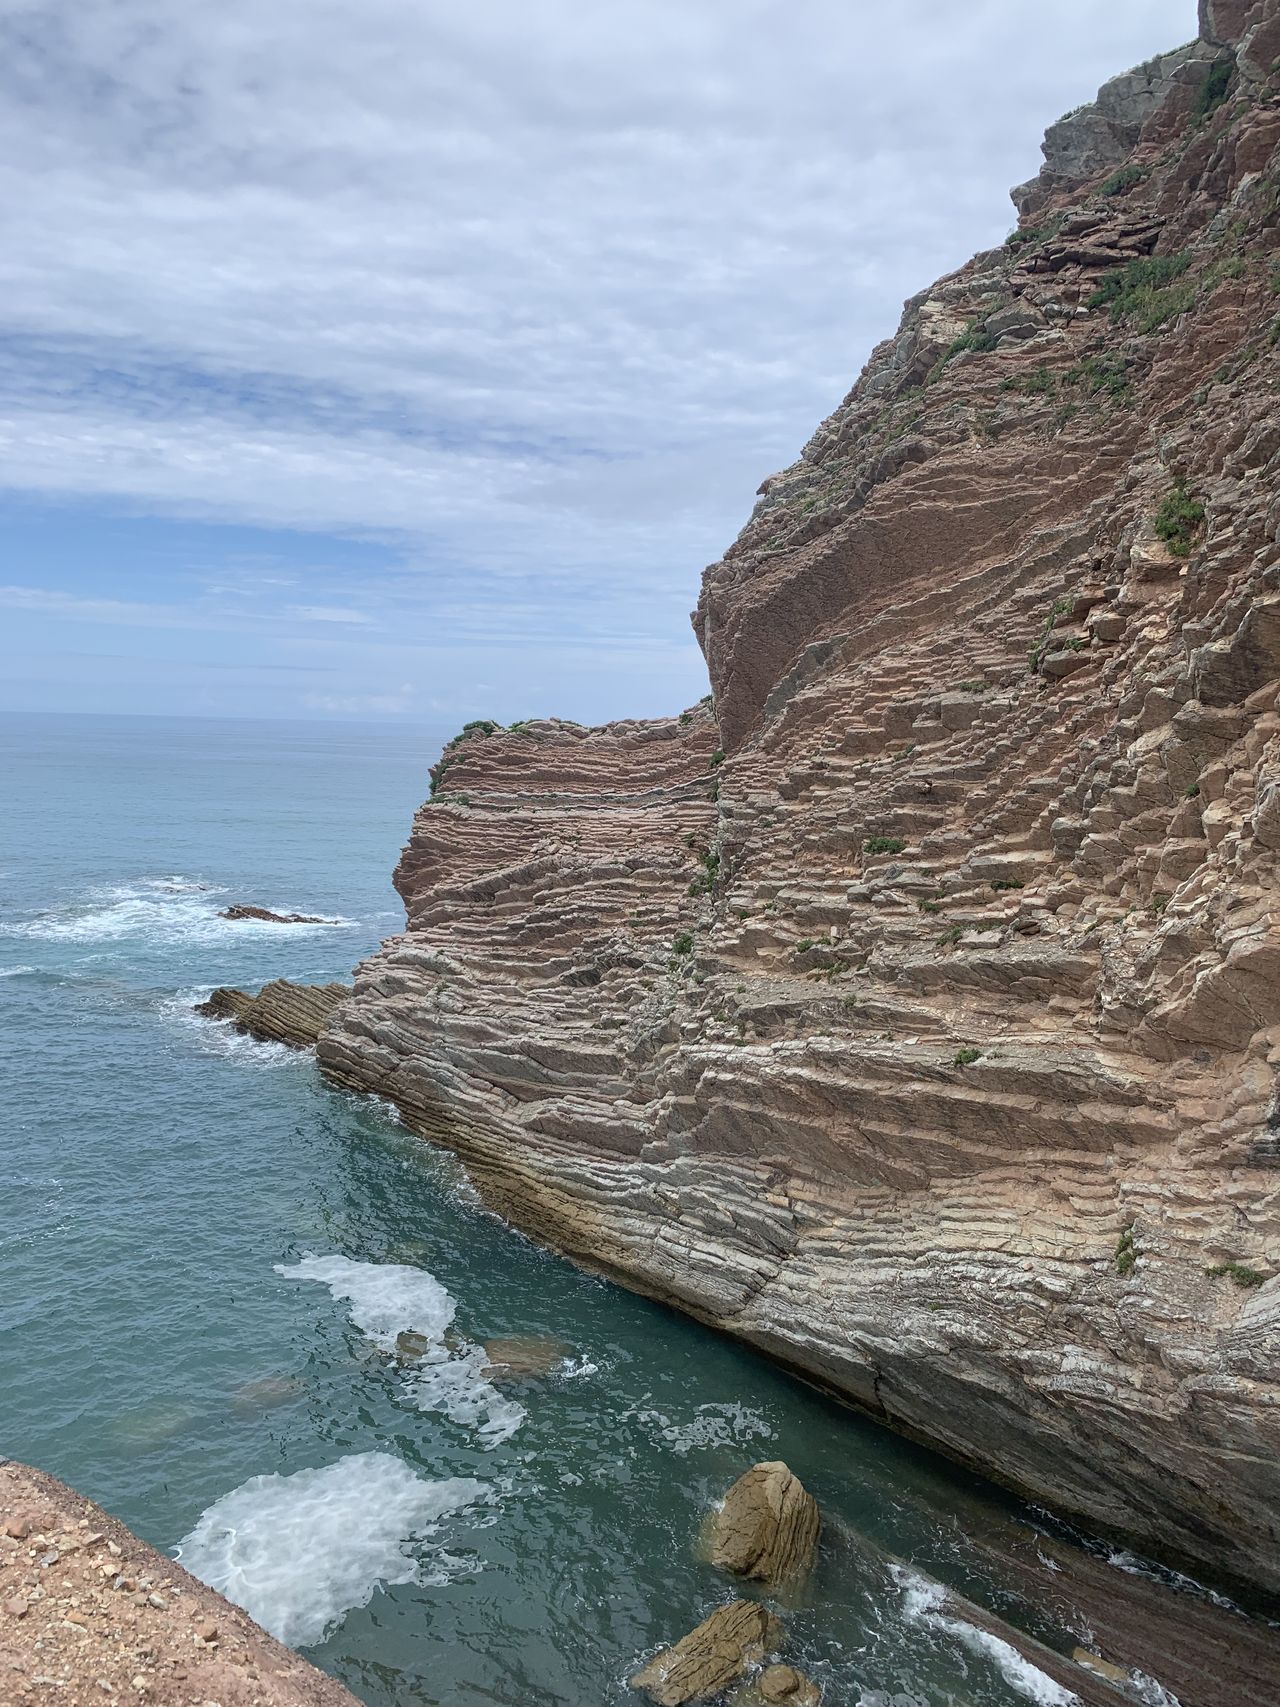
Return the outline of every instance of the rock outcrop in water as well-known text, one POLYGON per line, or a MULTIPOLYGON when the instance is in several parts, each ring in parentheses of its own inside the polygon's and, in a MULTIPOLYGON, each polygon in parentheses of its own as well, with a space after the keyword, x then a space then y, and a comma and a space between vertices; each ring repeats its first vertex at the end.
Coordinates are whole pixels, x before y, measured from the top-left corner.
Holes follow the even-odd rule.
POLYGON ((688 1703, 717 1697, 780 1644, 783 1634, 781 1622, 764 1606, 747 1600, 736 1600, 715 1609, 698 1627, 670 1648, 663 1650, 629 1681, 634 1689, 646 1692, 659 1707, 684 1707, 688 1703))
POLYGON ((218 917, 231 922, 261 922, 277 924, 332 924, 338 922, 318 916, 304 915, 297 913, 278 913, 254 904, 235 904, 219 912, 218 917))
POLYGON ((710 1562, 737 1575, 772 1586, 795 1584, 809 1572, 815 1559, 820 1528, 820 1513, 816 1502, 784 1462, 773 1461, 756 1464, 734 1483, 711 1516, 708 1532, 710 1562))
POLYGON ((8 1707, 40 1702, 143 1702, 165 1707, 329 1707, 359 1707, 353 1694, 263 1631, 250 1617, 72 1490, 39 1470, 0 1461, 0 1700, 8 1707))
POLYGON ((660 722, 472 728, 448 749, 397 872, 409 925, 366 964, 318 1044, 330 1080, 391 1098, 414 1129, 460 1153, 485 1198, 539 1238, 778 1357, 903 1431, 1051 1505, 1204 1569, 1280 1590, 1280 886, 1280 591, 1279 0, 1209 0, 1198 42, 1120 79, 1050 131, 1041 175, 1016 193, 1024 218, 1013 238, 921 293, 793 467, 768 479, 742 536, 706 574, 695 619, 715 702, 660 722))
POLYGON ((302 985, 279 978, 267 984, 255 995, 229 987, 218 987, 204 1001, 195 1005, 195 1011, 205 1017, 228 1020, 237 1029, 264 1041, 278 1042, 301 1048, 313 1047, 338 1004, 352 993, 350 987, 339 983, 320 985, 302 985))

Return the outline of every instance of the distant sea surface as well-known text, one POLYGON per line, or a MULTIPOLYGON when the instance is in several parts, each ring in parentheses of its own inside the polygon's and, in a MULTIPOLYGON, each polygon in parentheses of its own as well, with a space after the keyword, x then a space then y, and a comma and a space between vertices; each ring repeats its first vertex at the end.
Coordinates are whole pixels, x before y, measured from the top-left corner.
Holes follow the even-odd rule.
POLYGON ((592 1707, 635 1700, 624 1681, 640 1660, 687 1631, 732 1590, 694 1546, 708 1506, 755 1460, 784 1456, 824 1505, 824 1564, 788 1617, 789 1657, 825 1685, 830 1707, 997 1707, 1066 1694, 992 1640, 935 1612, 921 1570, 999 1605, 967 1538, 1021 1520, 1009 1502, 807 1390, 749 1352, 546 1255, 478 1206, 457 1164, 408 1134, 385 1108, 326 1089, 310 1056, 249 1041, 191 1011, 212 985, 340 979, 404 918, 389 879, 444 733, 353 726, 47 716, 0 720, 0 1451, 60 1475, 218 1587, 376 1707, 592 1707), (548 1374, 515 1388, 488 1380, 481 1342, 507 1334, 551 1337, 548 1374), (227 922, 217 915, 236 901, 327 917, 320 927, 227 922), (394 1355, 405 1329, 429 1349, 417 1363, 394 1355), (862 1536, 909 1563, 887 1577, 862 1536))

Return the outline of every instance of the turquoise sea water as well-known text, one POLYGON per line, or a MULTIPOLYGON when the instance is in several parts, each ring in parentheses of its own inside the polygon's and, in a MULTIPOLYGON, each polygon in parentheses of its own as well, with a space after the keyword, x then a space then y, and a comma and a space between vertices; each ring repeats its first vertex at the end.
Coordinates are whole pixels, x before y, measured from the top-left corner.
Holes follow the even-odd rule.
POLYGON ((788 1659, 809 1669, 836 1707, 996 1707, 1063 1699, 1048 1680, 931 1612, 918 1580, 869 1554, 863 1538, 995 1607, 1035 1621, 986 1580, 969 1538, 1026 1520, 1010 1502, 832 1404, 746 1351, 543 1253, 477 1206, 456 1164, 413 1139, 383 1108, 326 1090, 308 1056, 250 1042, 190 1012, 212 984, 340 978, 403 917, 389 877, 441 739, 428 733, 336 726, 38 717, 0 720, 0 1451, 60 1475, 233 1596, 376 1707, 593 1707, 636 1700, 624 1682, 639 1660, 687 1630, 733 1590, 695 1551, 706 1509, 754 1460, 784 1456, 822 1502, 827 1524, 820 1572, 788 1616, 788 1659), (476 1344, 495 1335, 550 1334, 568 1348, 548 1379, 501 1391, 485 1380, 476 1344), (329 916, 340 922, 308 929, 225 923, 216 913, 233 900, 329 916), (425 1331, 435 1347, 424 1365, 404 1365, 387 1351, 401 1327, 425 1331))

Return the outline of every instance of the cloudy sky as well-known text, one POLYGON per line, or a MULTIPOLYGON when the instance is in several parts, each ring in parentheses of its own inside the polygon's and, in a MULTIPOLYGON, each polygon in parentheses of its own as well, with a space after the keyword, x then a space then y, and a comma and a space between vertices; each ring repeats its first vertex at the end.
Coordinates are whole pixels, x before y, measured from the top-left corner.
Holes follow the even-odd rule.
POLYGON ((585 719, 671 710, 706 691, 687 620, 700 572, 745 521, 761 477, 791 460, 915 291, 1010 229, 1007 187, 1034 172, 1044 126, 1118 70, 1194 35, 1194 0, 607 0, 274 0, 174 6, 171 0, 0 0, 0 364, 0 707, 443 722, 557 712, 585 719))

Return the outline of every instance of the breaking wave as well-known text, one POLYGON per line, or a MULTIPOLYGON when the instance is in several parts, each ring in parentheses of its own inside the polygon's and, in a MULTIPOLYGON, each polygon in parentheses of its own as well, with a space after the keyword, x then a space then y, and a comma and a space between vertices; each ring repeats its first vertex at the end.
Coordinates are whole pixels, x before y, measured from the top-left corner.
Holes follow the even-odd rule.
MULTIPOLYGON (((282 926, 260 921, 229 921, 219 917, 229 891, 224 888, 177 876, 147 879, 137 883, 89 889, 81 900, 39 913, 29 919, 0 925, 0 933, 19 938, 92 944, 134 939, 165 942, 210 942, 252 934, 279 935, 284 929, 299 935, 352 927, 357 921, 338 916, 316 924, 282 926)), ((296 910, 287 901, 274 910, 285 912, 296 910)))
POLYGON ((1010 1686, 1041 1707, 1081 1707, 1080 1698, 1037 1667, 1008 1642, 966 1621, 944 1612, 946 1589, 903 1566, 890 1566, 891 1573, 903 1592, 903 1614, 906 1621, 922 1624, 953 1638, 972 1653, 993 1663, 1010 1686))

